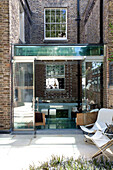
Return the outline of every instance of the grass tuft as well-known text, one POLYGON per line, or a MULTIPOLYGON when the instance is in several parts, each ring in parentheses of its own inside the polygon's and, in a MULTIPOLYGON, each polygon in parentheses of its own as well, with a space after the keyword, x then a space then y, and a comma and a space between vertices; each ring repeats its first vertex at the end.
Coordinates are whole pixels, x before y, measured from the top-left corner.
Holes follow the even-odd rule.
POLYGON ((102 157, 99 158, 101 159, 94 159, 89 161, 82 158, 80 158, 76 160, 72 157, 70 158, 66 158, 62 156, 63 157, 57 156, 55 156, 53 155, 50 160, 43 163, 39 166, 37 168, 34 164, 29 166, 29 170, 107 170, 105 169, 112 170, 113 168, 113 162, 110 161, 106 159, 102 156, 102 157))

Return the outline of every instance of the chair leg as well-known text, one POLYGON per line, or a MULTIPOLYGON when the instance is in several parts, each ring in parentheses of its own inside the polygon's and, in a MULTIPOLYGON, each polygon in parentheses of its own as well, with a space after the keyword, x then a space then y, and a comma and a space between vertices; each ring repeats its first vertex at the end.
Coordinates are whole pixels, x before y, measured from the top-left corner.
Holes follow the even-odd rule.
POLYGON ((103 153, 99 150, 100 151, 98 151, 92 156, 92 160, 93 159, 103 153))
POLYGON ((106 159, 110 159, 104 152, 107 148, 100 149, 99 147, 99 151, 96 152, 92 157, 92 159, 100 155, 101 154, 102 154, 108 158, 106 159))

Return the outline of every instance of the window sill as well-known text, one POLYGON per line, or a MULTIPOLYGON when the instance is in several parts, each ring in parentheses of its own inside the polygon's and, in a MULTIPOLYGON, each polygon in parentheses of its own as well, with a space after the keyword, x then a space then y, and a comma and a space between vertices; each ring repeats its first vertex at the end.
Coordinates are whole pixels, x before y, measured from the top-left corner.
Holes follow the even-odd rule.
POLYGON ((63 91, 64 93, 65 89, 46 89, 47 92, 51 92, 56 91, 54 92, 59 92, 63 91))
POLYGON ((43 42, 49 43, 47 42, 53 43, 54 42, 56 43, 61 42, 59 43, 64 42, 62 43, 66 42, 67 44, 68 40, 66 39, 44 39, 43 42))

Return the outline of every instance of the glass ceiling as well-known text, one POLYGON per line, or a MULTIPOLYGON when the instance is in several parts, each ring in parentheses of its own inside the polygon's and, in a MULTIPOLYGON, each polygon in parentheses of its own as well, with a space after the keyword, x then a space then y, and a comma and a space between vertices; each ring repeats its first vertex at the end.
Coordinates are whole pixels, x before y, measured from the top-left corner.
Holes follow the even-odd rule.
POLYGON ((44 46, 32 46, 26 45, 22 46, 18 45, 15 45, 14 48, 14 55, 17 56, 103 56, 104 54, 104 46, 100 45, 100 46, 95 45, 81 46, 66 46, 68 45, 64 46, 46 46, 48 45, 44 46))

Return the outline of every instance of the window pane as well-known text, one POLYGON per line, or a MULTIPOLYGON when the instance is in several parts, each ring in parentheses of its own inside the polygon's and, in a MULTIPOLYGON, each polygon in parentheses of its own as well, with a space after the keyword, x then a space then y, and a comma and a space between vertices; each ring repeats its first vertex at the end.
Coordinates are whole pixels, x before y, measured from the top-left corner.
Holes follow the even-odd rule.
POLYGON ((66 30, 66 25, 65 24, 61 24, 61 30, 64 31, 66 30))
POLYGON ((46 81, 46 88, 49 89, 64 89, 64 78, 47 78, 46 81))
POLYGON ((47 76, 50 76, 51 75, 50 71, 47 71, 47 76))
POLYGON ((60 37, 60 33, 61 35, 60 31, 56 31, 56 37, 60 37))
POLYGON ((66 37, 66 35, 65 31, 61 31, 61 37, 66 37))
POLYGON ((50 30, 50 24, 46 24, 46 30, 50 30))
POLYGON ((56 24, 56 31, 60 31, 60 24, 56 24))
POLYGON ((50 16, 48 15, 46 15, 46 23, 50 23, 50 16))
POLYGON ((61 22, 64 22, 62 23, 66 22, 66 16, 61 16, 61 22))
POLYGON ((59 37, 63 37, 62 32, 63 31, 59 31, 58 36, 59 37))
POLYGON ((33 102, 32 104, 33 96, 33 63, 15 63, 14 72, 14 106, 14 129, 18 129, 33 128, 33 102))
POLYGON ((52 9, 51 12, 51 16, 54 16, 55 18, 55 9, 52 9))
POLYGON ((61 65, 61 73, 64 74, 64 65, 61 65))
POLYGON ((47 76, 52 76, 59 75, 57 76, 64 75, 64 65, 53 65, 49 66, 48 64, 47 69, 47 76))
POLYGON ((51 16, 51 23, 54 23, 55 21, 55 16, 53 16, 55 15, 51 16))
POLYGON ((50 31, 46 31, 46 37, 50 37, 50 31))
POLYGON ((51 24, 51 30, 54 31, 55 31, 55 24, 51 24))
POLYGON ((62 9, 60 12, 61 15, 66 16, 66 9, 62 9))
POLYGON ((46 9, 45 12, 46 15, 50 15, 50 9, 46 9))
POLYGON ((55 31, 51 31, 51 37, 57 37, 55 35, 55 31))
POLYGON ((60 17, 60 9, 56 9, 56 15, 59 15, 60 17))
POLYGON ((60 15, 56 15, 56 22, 60 23, 60 15))
POLYGON ((16 78, 15 76, 16 82, 17 84, 14 85, 19 86, 33 86, 33 77, 32 70, 33 68, 31 67, 33 67, 31 63, 23 64, 25 63, 18 63, 20 64, 16 63, 16 78))

